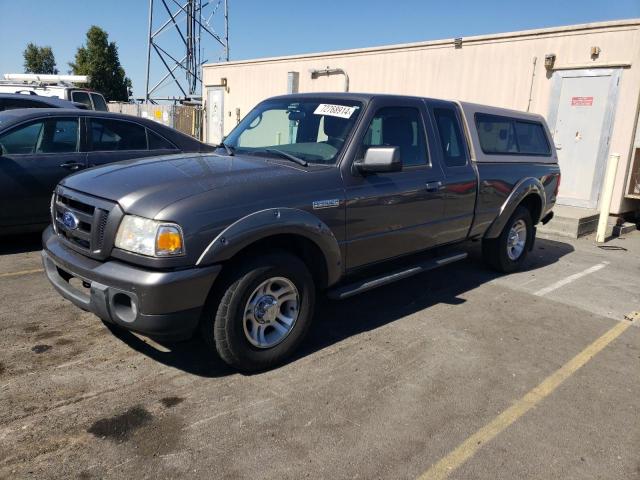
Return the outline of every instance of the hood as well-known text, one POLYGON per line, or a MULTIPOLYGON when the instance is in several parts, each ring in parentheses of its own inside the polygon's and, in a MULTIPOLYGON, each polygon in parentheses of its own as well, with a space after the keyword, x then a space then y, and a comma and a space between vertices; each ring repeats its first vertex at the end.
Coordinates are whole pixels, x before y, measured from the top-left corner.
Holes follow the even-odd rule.
POLYGON ((165 207, 180 200, 215 189, 222 189, 231 185, 237 187, 241 184, 254 185, 281 176, 301 174, 304 170, 291 166, 283 165, 253 156, 223 156, 212 154, 180 154, 167 156, 125 161, 89 169, 66 178, 61 182, 63 186, 92 195, 117 202, 128 213, 152 218, 165 207))

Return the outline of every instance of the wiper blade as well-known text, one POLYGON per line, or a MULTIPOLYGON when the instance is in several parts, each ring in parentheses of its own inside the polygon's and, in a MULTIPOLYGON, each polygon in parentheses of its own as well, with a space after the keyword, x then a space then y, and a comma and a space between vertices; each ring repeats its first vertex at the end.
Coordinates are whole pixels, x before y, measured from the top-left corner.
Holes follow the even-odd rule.
POLYGON ((217 147, 218 148, 222 147, 223 148, 226 150, 227 155, 232 156, 236 155, 232 147, 223 142, 222 141, 217 147))
POLYGON ((282 157, 292 161, 302 166, 308 167, 308 162, 293 155, 283 151, 276 149, 269 148, 264 150, 269 153, 274 153, 279 155, 282 157))

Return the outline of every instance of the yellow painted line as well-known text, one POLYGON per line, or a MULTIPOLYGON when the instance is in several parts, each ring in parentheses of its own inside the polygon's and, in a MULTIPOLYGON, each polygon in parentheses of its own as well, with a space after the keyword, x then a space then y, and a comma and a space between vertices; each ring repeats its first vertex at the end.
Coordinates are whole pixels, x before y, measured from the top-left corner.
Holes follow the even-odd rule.
POLYGON ((489 442, 554 391, 560 384, 584 365, 632 325, 632 322, 623 321, 618 323, 574 357, 567 363, 544 380, 496 418, 469 437, 453 451, 433 465, 419 477, 419 480, 438 480, 447 478, 455 469, 459 467, 472 457, 485 443, 489 442))
POLYGON ((43 272, 44 270, 41 268, 37 269, 35 269, 18 271, 14 272, 6 273, 0 273, 0 278, 9 277, 19 276, 24 275, 35 273, 43 272))

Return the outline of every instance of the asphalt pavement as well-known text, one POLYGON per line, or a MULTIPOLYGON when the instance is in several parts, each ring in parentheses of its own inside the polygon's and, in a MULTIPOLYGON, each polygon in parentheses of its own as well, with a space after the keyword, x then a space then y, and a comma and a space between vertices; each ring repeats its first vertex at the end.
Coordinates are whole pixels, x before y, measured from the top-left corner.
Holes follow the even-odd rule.
POLYGON ((0 478, 39 478, 376 479, 640 479, 640 319, 631 321, 640 309, 640 231, 598 246, 589 238, 574 240, 553 237, 539 238, 522 272, 502 277, 484 268, 475 245, 467 260, 341 302, 322 299, 310 335, 295 358, 278 369, 250 376, 236 373, 210 354, 199 340, 163 345, 129 333, 108 330, 94 315, 79 310, 55 293, 41 271, 38 236, 3 239, 0 248, 0 478))

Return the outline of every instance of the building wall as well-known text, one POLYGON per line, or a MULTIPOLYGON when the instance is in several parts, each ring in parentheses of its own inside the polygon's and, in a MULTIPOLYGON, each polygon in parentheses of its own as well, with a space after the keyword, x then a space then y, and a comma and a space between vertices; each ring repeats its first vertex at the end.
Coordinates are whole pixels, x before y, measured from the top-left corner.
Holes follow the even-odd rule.
POLYGON ((640 19, 464 38, 461 48, 455 48, 453 40, 447 40, 365 49, 205 65, 203 69, 204 86, 220 84, 223 77, 227 82, 224 103, 224 129, 227 134, 236 124, 236 108, 240 108, 240 116, 244 116, 253 106, 266 97, 287 93, 287 71, 300 72, 299 92, 343 91, 344 79, 341 75, 311 79, 309 71, 313 69, 342 68, 349 74, 351 92, 390 93, 457 99, 522 110, 529 110, 548 117, 552 85, 551 74, 544 67, 545 54, 556 53, 555 69, 622 67, 616 111, 609 151, 621 154, 612 208, 614 214, 638 208, 636 203, 624 197, 635 124, 640 98, 640 19), (593 60, 590 48, 599 46, 602 52, 593 60))

